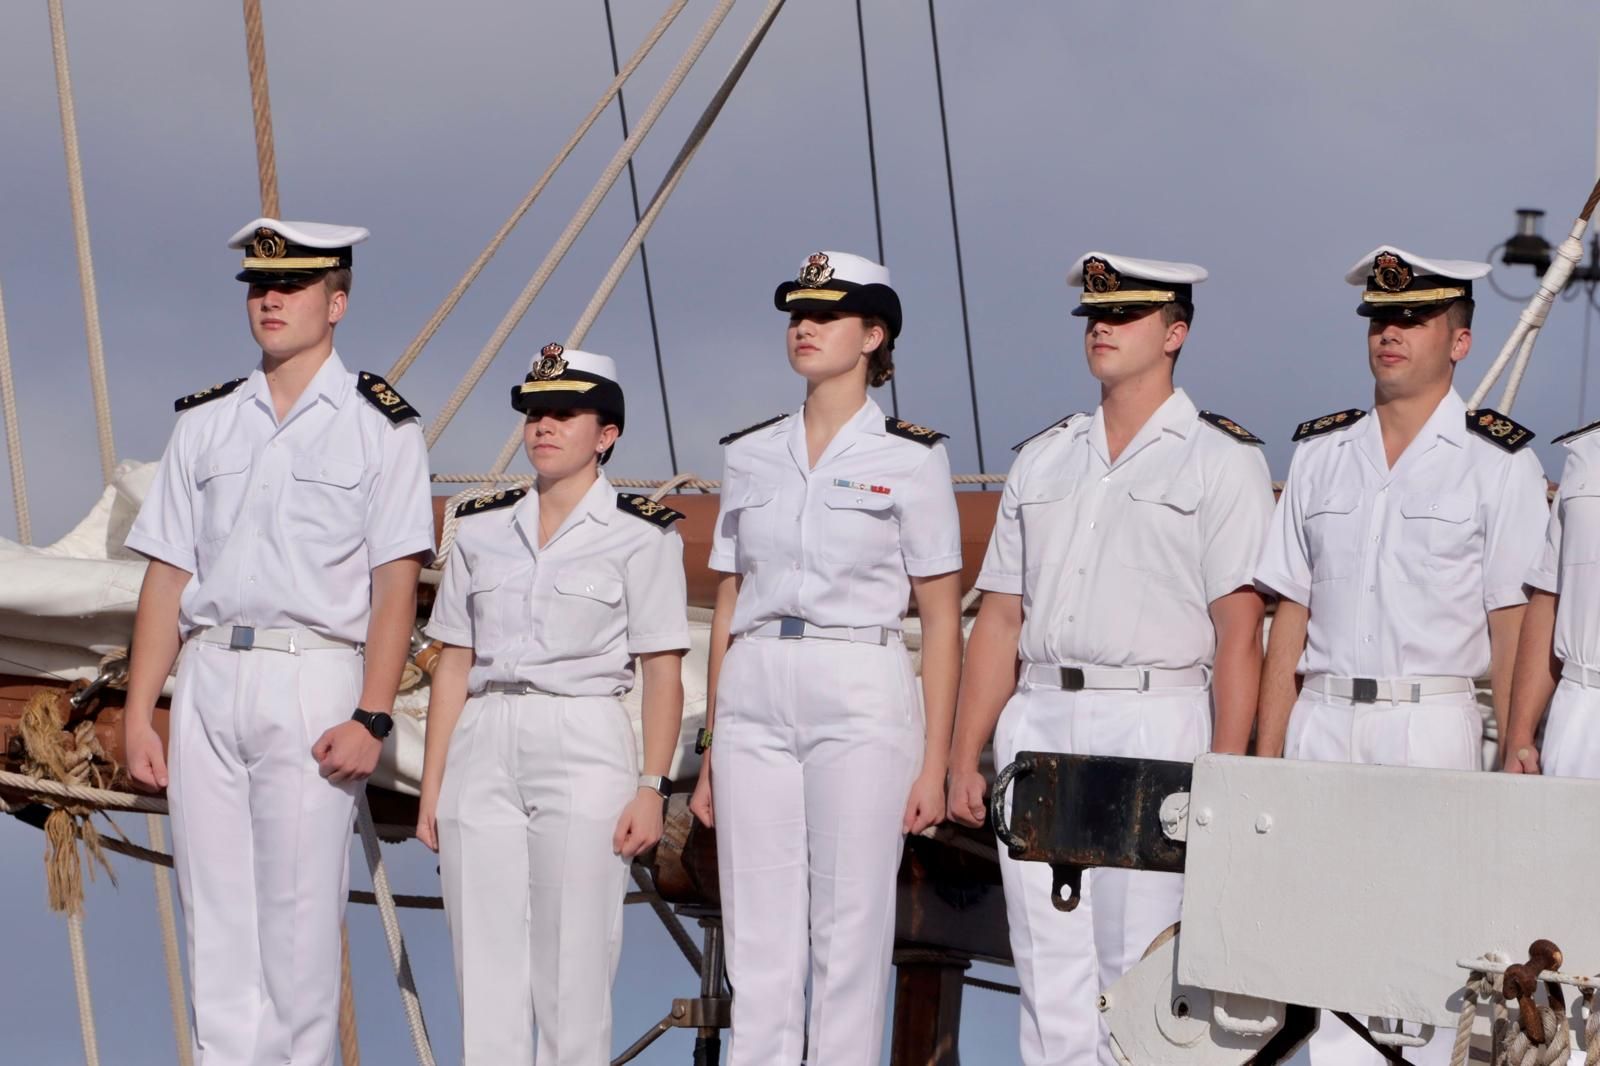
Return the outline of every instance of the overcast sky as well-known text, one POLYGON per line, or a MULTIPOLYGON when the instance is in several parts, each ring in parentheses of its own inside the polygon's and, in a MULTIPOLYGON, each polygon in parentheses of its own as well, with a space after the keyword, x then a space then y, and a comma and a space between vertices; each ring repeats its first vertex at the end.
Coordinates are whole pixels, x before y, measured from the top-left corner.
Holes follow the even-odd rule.
MULTIPOLYGON (((864 5, 887 259, 907 310, 896 379, 902 416, 948 431, 955 470, 1003 472, 1012 442, 1096 400, 1063 276, 1086 249, 1198 262, 1211 270, 1177 377, 1194 398, 1264 436, 1275 476, 1286 472, 1292 428, 1307 417, 1371 402, 1361 319, 1342 272, 1381 241, 1438 257, 1483 258, 1511 233, 1516 206, 1547 208, 1546 236, 1563 235, 1594 181, 1600 8, 1582 0, 1513 4, 1443 0, 1141 5, 943 0, 937 14, 982 437, 974 431, 926 3, 877 0, 864 5)), ((284 215, 370 226, 339 348, 348 365, 384 374, 612 77, 599 1, 337 4, 268 0, 266 30, 284 215)), ((138 5, 66 4, 77 111, 119 458, 156 459, 172 429, 172 398, 247 372, 254 363, 227 236, 259 212, 239 5, 149 0, 138 5)), ((720 434, 798 405, 802 389, 786 367, 771 289, 819 247, 876 254, 854 4, 846 0, 791 0, 648 242, 680 468, 715 477, 720 434)), ((13 2, 0 7, 0 270, 16 376, 36 540, 58 537, 88 509, 100 485, 46 6, 13 2)), ((44 913, 37 832, 0 823, 0 900, 10 965, 0 968, 0 1022, 9 1061, 50 1064, 78 1059, 63 930, 44 913)), ((440 408, 621 140, 614 108, 571 159, 399 388, 426 416, 440 408)), ((486 470, 515 419, 504 397, 542 343, 565 337, 633 224, 626 181, 620 182, 433 454, 436 471, 486 470)), ((92 891, 90 929, 103 1046, 118 1064, 172 1061, 147 870, 128 865, 122 895, 92 891)), ((611 470, 621 477, 671 474, 639 270, 631 270, 585 344, 622 365, 632 416, 611 470)), ((1588 316, 1582 298, 1555 308, 1513 415, 1536 431, 1548 475, 1560 473, 1549 438, 1600 415, 1600 381, 1579 392, 1588 316)), ((652 190, 763 6, 743 0, 638 155, 641 194, 652 190)), ((640 913, 631 916, 617 1036, 619 1048, 693 986, 664 939, 640 913)), ((373 915, 355 918, 367 1061, 403 1062, 409 1053, 373 915)), ((407 922, 442 1061, 451 1061, 457 1028, 442 920, 432 913, 407 922)), ((629 117, 636 120, 713 4, 693 0, 627 89, 629 117)), ((1523 306, 1483 288, 1461 391, 1468 394, 1523 306)), ((971 992, 966 1044, 997 1064, 1014 1036, 1013 1001, 971 992)), ((664 0, 615 0, 619 49, 626 58, 665 6, 664 0)), ((402 889, 433 892, 433 865, 414 844, 396 852, 402 889)), ((1529 270, 1496 267, 1496 281, 1523 298, 1535 287, 1529 270)), ((687 1060, 687 1038, 671 1048, 642 1062, 687 1060)))

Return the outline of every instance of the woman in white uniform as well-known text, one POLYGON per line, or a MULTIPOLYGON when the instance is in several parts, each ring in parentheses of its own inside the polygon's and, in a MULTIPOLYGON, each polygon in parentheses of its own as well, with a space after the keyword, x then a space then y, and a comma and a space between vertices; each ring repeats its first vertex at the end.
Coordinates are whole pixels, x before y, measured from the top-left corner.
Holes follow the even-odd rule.
POLYGON ((886 268, 858 256, 829 252, 810 256, 797 279, 777 287, 775 305, 788 313, 787 359, 807 385, 803 408, 727 437, 719 516, 708 565, 726 575, 717 587, 707 687, 715 734, 690 806, 703 822, 716 825, 722 911, 735 1004, 729 1066, 793 1066, 801 1061, 840 1066, 878 1062, 895 925, 895 883, 905 835, 941 821, 948 745, 960 670, 959 523, 942 434, 885 415, 866 390, 888 381, 902 314, 886 268), (924 635, 921 692, 901 635, 909 594, 915 597, 924 635), (808 1033, 804 1000, 809 962, 812 983, 808 1033))
POLYGON ((453 944, 467 1066, 602 1066, 610 1060, 611 986, 621 946, 623 897, 632 859, 660 839, 668 774, 682 713, 681 658, 689 643, 681 539, 671 524, 682 515, 639 495, 615 492, 601 470, 623 428, 625 406, 611 358, 547 345, 511 401, 526 417, 524 443, 537 475, 534 491, 510 490, 459 505, 459 524, 426 633, 446 645, 433 672, 417 834, 439 853, 443 896, 453 944), (643 775, 630 719, 618 697, 633 686, 636 656, 643 676, 643 775))

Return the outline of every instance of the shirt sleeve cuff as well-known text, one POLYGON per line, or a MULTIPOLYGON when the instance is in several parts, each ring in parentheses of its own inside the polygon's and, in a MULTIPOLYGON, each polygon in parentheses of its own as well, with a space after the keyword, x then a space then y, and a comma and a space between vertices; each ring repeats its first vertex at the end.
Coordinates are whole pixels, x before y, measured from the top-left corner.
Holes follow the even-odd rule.
POLYGON ((1559 583, 1557 575, 1543 569, 1534 569, 1525 579, 1524 584, 1529 587, 1553 594, 1559 594, 1559 583))
POLYGON ((125 541, 125 547, 153 559, 163 562, 192 574, 196 571, 196 561, 192 550, 187 551, 135 531, 129 534, 125 541))
POLYGON ((424 565, 433 558, 434 550, 431 530, 426 534, 419 533, 404 539, 393 541, 381 546, 368 545, 369 569, 403 558, 420 553, 425 554, 424 565))
POLYGON ((424 633, 429 639, 460 647, 472 647, 472 638, 470 629, 459 629, 431 621, 424 629, 424 633))
POLYGON ((1493 589, 1487 589, 1484 602, 1487 610, 1491 611, 1503 608, 1523 605, 1528 602, 1528 597, 1524 586, 1520 583, 1514 587, 1505 587, 1493 589))
POLYGON ((1257 589, 1265 594, 1309 606, 1309 587, 1284 576, 1271 573, 1256 573, 1253 583, 1257 589))
POLYGON ((1257 582, 1248 570, 1225 576, 1221 579, 1209 581, 1206 588, 1207 604, 1211 603, 1238 590, 1254 588, 1257 582))
POLYGON ((724 573, 733 574, 738 572, 736 567, 733 553, 727 552, 712 551, 709 556, 707 565, 709 569, 724 573))
POLYGON ((681 629, 674 631, 629 637, 628 648, 630 655, 638 655, 669 651, 687 651, 690 647, 690 638, 687 629, 681 629))
POLYGON ((924 577, 940 575, 960 570, 963 560, 960 552, 923 559, 904 558, 907 575, 914 577, 924 577))
POLYGON ((1022 575, 1009 575, 991 571, 982 571, 979 575, 975 583, 976 588, 983 591, 1014 595, 1023 595, 1022 575))

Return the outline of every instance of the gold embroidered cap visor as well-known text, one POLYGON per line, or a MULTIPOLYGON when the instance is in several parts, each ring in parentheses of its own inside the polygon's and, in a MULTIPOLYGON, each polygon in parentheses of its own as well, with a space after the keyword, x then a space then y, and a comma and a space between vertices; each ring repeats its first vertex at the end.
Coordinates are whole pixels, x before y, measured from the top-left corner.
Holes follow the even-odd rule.
POLYGON ((1370 278, 1357 311, 1358 315, 1369 318, 1410 320, 1424 318, 1460 299, 1472 299, 1471 281, 1427 274, 1411 276, 1405 288, 1395 291, 1387 291, 1379 287, 1376 278, 1370 278))
POLYGON ((527 417, 551 411, 594 410, 608 417, 622 431, 625 418, 624 396, 619 384, 611 379, 566 366, 555 378, 541 378, 530 372, 523 383, 511 389, 512 406, 527 417))
POLYGON ((902 310, 897 293, 890 286, 879 283, 860 284, 835 278, 819 284, 809 284, 796 280, 787 281, 777 286, 774 295, 774 306, 783 312, 824 311, 842 314, 853 314, 881 318, 887 326, 892 340, 898 337, 902 326, 902 310))
POLYGON ((1073 317, 1135 317, 1163 304, 1178 303, 1186 307, 1192 316, 1192 284, 1155 282, 1123 275, 1116 291, 1097 292, 1086 289, 1079 294, 1080 303, 1070 312, 1073 317))

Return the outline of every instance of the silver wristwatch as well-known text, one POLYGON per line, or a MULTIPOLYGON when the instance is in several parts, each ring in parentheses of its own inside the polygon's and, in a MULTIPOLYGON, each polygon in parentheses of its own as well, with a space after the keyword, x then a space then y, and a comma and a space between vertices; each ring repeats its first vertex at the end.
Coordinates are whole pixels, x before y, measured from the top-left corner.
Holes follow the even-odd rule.
POLYGON ((663 799, 669 798, 672 791, 670 778, 659 775, 641 774, 638 779, 638 787, 643 788, 649 788, 660 794, 663 799))

